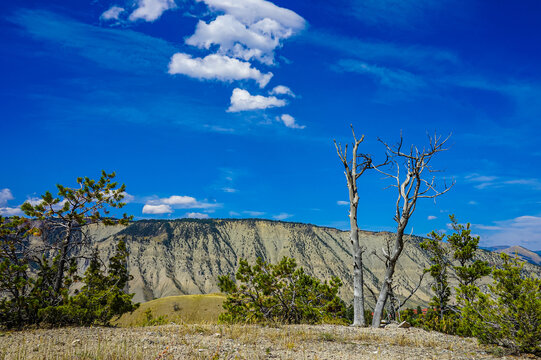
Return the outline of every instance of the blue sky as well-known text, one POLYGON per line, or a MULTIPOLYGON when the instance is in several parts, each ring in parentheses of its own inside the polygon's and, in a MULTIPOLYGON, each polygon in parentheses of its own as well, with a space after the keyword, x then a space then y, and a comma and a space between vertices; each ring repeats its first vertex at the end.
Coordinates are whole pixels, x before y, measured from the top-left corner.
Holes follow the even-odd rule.
MULTIPOLYGON (((426 145, 426 133, 451 134, 450 149, 433 159, 441 180, 457 182, 451 191, 436 200, 420 200, 408 231, 422 236, 434 229, 445 231, 452 212, 463 222, 470 222, 484 245, 519 245, 541 251, 541 155, 540 140, 541 50, 539 46, 541 2, 532 0, 519 2, 396 0, 279 1, 249 0, 52 0, 48 2, 27 0, 0 4, 1 139, 4 155, 0 175, 0 213, 17 215, 20 204, 54 188, 55 184, 73 185, 78 176, 98 177, 101 169, 117 172, 118 180, 126 184, 129 203, 124 210, 137 218, 263 218, 310 223, 348 229, 347 187, 332 141, 351 142, 350 124, 367 137, 361 149, 378 159, 386 156, 378 138, 394 144, 403 132, 405 144, 426 145)), ((377 231, 394 229, 394 193, 388 181, 375 173, 361 177, 360 228, 377 231)))

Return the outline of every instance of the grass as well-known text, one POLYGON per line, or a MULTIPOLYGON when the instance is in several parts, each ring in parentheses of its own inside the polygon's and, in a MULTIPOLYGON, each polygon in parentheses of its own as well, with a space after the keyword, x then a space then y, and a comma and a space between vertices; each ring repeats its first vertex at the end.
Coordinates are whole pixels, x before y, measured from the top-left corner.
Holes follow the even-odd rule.
POLYGON ((192 295, 172 296, 158 299, 143 303, 132 313, 125 314, 113 324, 121 327, 150 325, 148 319, 149 309, 153 320, 160 319, 156 324, 159 325, 167 323, 184 324, 209 324, 218 322, 218 318, 223 310, 222 306, 225 296, 218 294, 210 294, 206 295, 192 295))
POLYGON ((294 359, 372 359, 377 358, 416 359, 451 358, 455 359, 494 358, 494 354, 489 354, 472 339, 464 339, 418 329, 403 330, 399 329, 390 331, 381 329, 355 328, 331 325, 286 325, 275 327, 252 325, 182 324, 147 327, 105 328, 96 327, 78 328, 40 329, 6 333, 0 340, 0 359, 106 359, 111 360, 140 359, 250 359, 271 358, 294 359), (456 347, 457 351, 448 351, 451 344, 456 347))

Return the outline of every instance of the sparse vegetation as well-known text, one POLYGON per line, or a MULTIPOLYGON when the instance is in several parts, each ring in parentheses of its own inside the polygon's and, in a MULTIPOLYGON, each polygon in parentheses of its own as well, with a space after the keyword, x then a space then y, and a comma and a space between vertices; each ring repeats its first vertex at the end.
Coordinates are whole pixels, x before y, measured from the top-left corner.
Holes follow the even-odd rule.
POLYGON ((126 262, 128 255, 124 241, 118 241, 116 254, 109 259, 109 266, 107 270, 102 269, 100 256, 95 248, 91 255, 90 264, 82 279, 79 275, 79 266, 82 260, 89 260, 84 251, 92 248, 92 239, 87 238, 84 227, 92 224, 115 225, 127 225, 130 218, 126 214, 119 220, 108 216, 110 208, 122 208, 125 204, 121 202, 125 193, 125 187, 114 182, 115 173, 107 174, 104 170, 98 181, 87 178, 77 178, 77 187, 73 188, 57 185, 58 198, 47 192, 38 201, 26 202, 20 207, 30 219, 14 217, 9 219, 0 217, 0 327, 15 328, 31 325, 47 324, 55 326, 71 324, 75 325, 108 324, 112 317, 120 315, 135 308, 131 301, 133 295, 125 294, 124 288, 130 279, 126 262), (73 286, 80 282, 82 287, 73 286))
POLYGON ((285 257, 277 264, 270 264, 259 258, 252 267, 244 258, 240 260, 236 277, 237 283, 227 275, 218 277, 220 290, 228 295, 223 305, 226 312, 220 315, 220 320, 229 323, 250 323, 273 322, 292 324, 331 322, 337 323, 346 321, 345 315, 346 305, 338 296, 338 291, 342 283, 337 277, 333 277, 329 282, 323 282, 316 278, 305 274, 303 268, 298 268, 294 259, 285 257))

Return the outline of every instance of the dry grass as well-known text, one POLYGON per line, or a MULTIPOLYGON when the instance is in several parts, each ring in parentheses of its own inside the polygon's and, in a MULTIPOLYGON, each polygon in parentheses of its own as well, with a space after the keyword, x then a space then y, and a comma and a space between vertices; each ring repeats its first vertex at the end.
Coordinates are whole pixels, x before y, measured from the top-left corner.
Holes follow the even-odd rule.
POLYGON ((150 310, 154 318, 163 317, 167 323, 173 323, 177 324, 186 323, 192 324, 201 323, 217 323, 219 314, 223 311, 222 304, 226 297, 220 294, 209 294, 207 295, 194 295, 172 296, 158 299, 141 304, 139 308, 132 313, 124 314, 120 319, 115 322, 115 325, 123 327, 130 326, 140 326, 144 324, 146 319, 145 311, 150 310))
POLYGON ((44 329, 5 333, 0 336, 0 359, 162 359, 361 359, 484 359, 497 358, 487 349, 480 346, 472 339, 467 339, 416 329, 380 329, 356 328, 332 325, 319 325, 315 326, 299 325, 272 327, 249 325, 184 324, 149 327, 123 328, 68 328, 48 330, 44 329))

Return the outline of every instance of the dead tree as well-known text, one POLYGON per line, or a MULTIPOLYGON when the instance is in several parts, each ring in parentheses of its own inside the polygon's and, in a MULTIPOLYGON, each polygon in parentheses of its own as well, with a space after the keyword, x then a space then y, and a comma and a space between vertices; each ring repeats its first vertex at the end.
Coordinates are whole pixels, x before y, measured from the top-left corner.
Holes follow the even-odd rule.
POLYGON ((351 127, 354 141, 351 160, 348 159, 348 143, 344 148, 334 140, 337 153, 344 166, 344 173, 346 177, 349 194, 349 201, 350 207, 349 211, 350 225, 350 239, 352 244, 354 265, 353 267, 354 279, 354 301, 353 305, 354 311, 354 319, 353 326, 365 326, 364 309, 364 295, 363 258, 363 252, 367 249, 359 243, 359 230, 357 220, 357 213, 359 198, 357 184, 357 179, 368 169, 372 168, 372 157, 368 154, 358 153, 358 148, 364 139, 364 135, 357 139, 352 125, 351 127))
POLYGON ((444 147, 450 136, 444 139, 436 134, 428 137, 430 146, 421 150, 412 145, 408 150, 403 150, 403 138, 401 134, 399 142, 395 145, 391 146, 380 140, 385 147, 393 169, 385 171, 379 168, 375 169, 394 181, 390 187, 395 187, 398 191, 394 219, 397 225, 397 230, 394 236, 394 243, 391 249, 383 252, 386 265, 385 275, 374 311, 372 327, 376 328, 380 326, 383 312, 390 293, 396 264, 404 247, 404 233, 410 219, 416 208, 418 198, 435 198, 449 191, 454 183, 449 186, 445 185, 442 190, 437 190, 433 173, 438 172, 431 167, 431 161, 434 155, 448 149, 444 147))

